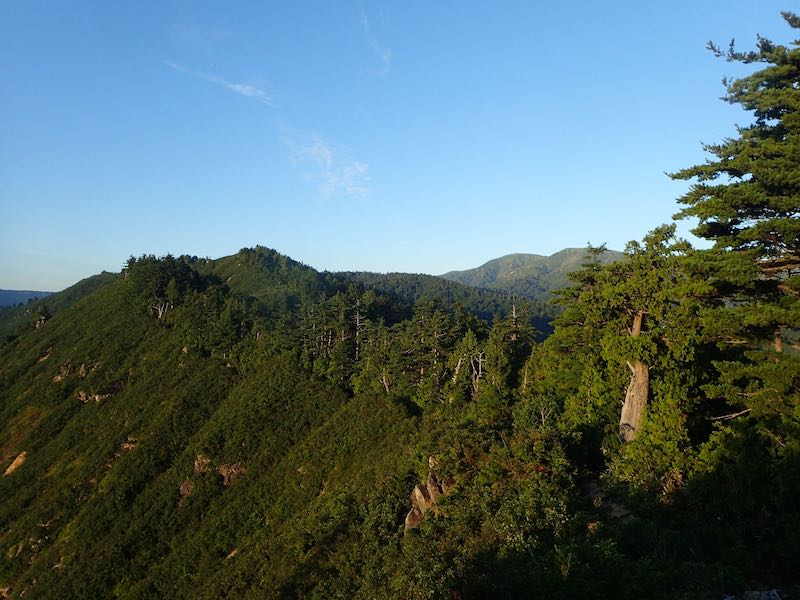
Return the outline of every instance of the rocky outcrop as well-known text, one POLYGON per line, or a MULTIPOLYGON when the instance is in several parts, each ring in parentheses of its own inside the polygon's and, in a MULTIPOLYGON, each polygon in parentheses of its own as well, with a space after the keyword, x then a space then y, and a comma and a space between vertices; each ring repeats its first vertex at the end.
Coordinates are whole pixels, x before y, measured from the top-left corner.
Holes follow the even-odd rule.
POLYGON ((69 362, 65 365, 61 365, 58 374, 55 375, 52 380, 55 384, 67 378, 71 374, 72 366, 69 362))
POLYGON ((193 493, 195 488, 193 481, 187 479, 180 485, 179 490, 179 494, 178 507, 182 506, 186 499, 190 497, 193 493))
POLYGON ((83 403, 88 403, 92 401, 96 402, 100 402, 113 396, 122 390, 123 386, 119 383, 115 383, 107 386, 102 393, 98 393, 88 392, 84 390, 79 390, 76 395, 76 398, 83 403))
POLYGON ((205 473, 211 471, 211 460, 207 457, 199 453, 194 460, 194 473, 205 473))
POLYGON ((83 403, 88 403, 93 401, 98 403, 112 396, 113 395, 109 393, 103 394, 94 394, 83 390, 79 390, 76 396, 77 399, 83 403))
POLYGON ((132 436, 128 436, 127 440, 121 444, 121 450, 125 451, 129 451, 135 449, 138 444, 138 440, 132 436))
POLYGON ((24 451, 21 452, 7 468, 4 473, 4 476, 9 476, 21 466, 25 461, 27 457, 27 453, 24 451))
POLYGON ((223 486, 228 487, 233 484, 234 480, 242 473, 246 470, 240 463, 235 463, 231 464, 223 464, 218 467, 217 471, 223 479, 223 486))
POLYGON ((429 457, 429 472, 425 482, 415 485, 410 497, 412 508, 407 514, 404 523, 405 530, 414 529, 420 525, 428 513, 437 514, 437 502, 443 495, 447 495, 452 489, 453 480, 449 478, 441 479, 436 471, 437 465, 434 457, 429 457))
POLYGON ((241 473, 245 473, 246 469, 241 463, 221 464, 217 467, 213 468, 211 459, 199 453, 194 460, 194 473, 206 473, 216 471, 222 478, 223 487, 229 487, 241 473))
POLYGON ((53 348, 52 346, 48 348, 45 351, 37 357, 37 362, 42 362, 48 359, 51 353, 52 353, 53 348))
POLYGON ((431 482, 429 477, 427 482, 416 485, 411 495, 411 499, 413 507, 418 509, 423 515, 429 512, 435 512, 436 506, 436 499, 441 496, 441 492, 438 486, 435 482, 431 482))
POLYGON ((405 518, 404 526, 405 530, 413 529, 417 527, 423 522, 424 516, 418 508, 414 507, 408 513, 405 518))
POLYGON ((135 449, 138 445, 138 440, 133 436, 129 436, 120 446, 119 450, 104 463, 105 469, 110 469, 114 464, 125 452, 129 452, 135 449))

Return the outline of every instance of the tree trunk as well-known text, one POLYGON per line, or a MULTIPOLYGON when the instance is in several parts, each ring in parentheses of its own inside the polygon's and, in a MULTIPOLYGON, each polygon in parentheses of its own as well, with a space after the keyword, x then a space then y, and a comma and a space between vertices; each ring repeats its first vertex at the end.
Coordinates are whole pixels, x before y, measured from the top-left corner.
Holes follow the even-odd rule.
POLYGON ((783 331, 783 327, 781 326, 776 329, 774 334, 773 341, 773 348, 776 353, 783 353, 783 337, 782 335, 783 331))
POLYGON ((391 394, 390 393, 390 384, 389 380, 388 375, 385 368, 381 373, 379 381, 383 386, 387 395, 391 394))
MULTIPOLYGON (((620 435, 623 442, 629 442, 635 439, 639 430, 644 410, 647 404, 649 392, 649 366, 637 359, 634 364, 628 364, 632 374, 628 385, 619 423, 620 435)), ((641 332, 644 314, 641 310, 635 314, 631 332, 631 337, 638 337, 641 332)))
POLYGON ((636 361, 632 367, 632 375, 628 386, 619 424, 622 441, 627 442, 633 441, 637 435, 648 398, 649 386, 649 367, 641 361, 636 361))

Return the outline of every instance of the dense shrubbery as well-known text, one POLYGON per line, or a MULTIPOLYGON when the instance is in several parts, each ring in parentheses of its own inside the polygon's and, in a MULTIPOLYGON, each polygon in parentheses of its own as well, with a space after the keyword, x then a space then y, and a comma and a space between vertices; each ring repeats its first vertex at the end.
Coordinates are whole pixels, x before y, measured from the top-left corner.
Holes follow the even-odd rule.
POLYGON ((747 157, 736 142, 710 148, 720 160, 678 174, 700 179, 683 201, 716 247, 701 252, 676 239, 672 227, 660 227, 627 249, 627 260, 604 266, 595 247, 561 298, 554 333, 539 344, 526 309, 509 298, 414 277, 322 274, 260 246, 217 261, 189 257, 131 257, 123 273, 47 299, 47 315, 27 313, 0 349, 0 469, 15 469, 0 478, 0 584, 14 597, 216 598, 220 597, 407 598, 557 597, 694 598, 768 587, 798 593, 800 461, 800 360, 797 352, 798 166, 778 160, 796 149, 798 53, 762 40, 758 52, 730 57, 769 63, 766 71, 730 85, 730 98, 756 111, 756 124, 742 132, 747 157), (416 485, 438 494, 417 527, 404 529, 416 485), (710 184, 721 173, 734 181, 710 184))

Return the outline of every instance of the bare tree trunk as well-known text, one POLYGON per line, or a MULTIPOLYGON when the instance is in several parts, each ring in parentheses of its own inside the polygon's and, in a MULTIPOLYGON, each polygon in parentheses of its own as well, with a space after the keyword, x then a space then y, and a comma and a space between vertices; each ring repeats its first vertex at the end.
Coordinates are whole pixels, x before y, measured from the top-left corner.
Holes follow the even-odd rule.
POLYGON ((355 326, 355 362, 359 362, 358 361, 360 357, 361 337, 361 331, 363 327, 363 323, 364 317, 360 314, 361 306, 360 299, 356 299, 355 326))
POLYGON ((458 362, 454 370, 454 373, 452 379, 453 384, 455 384, 463 361, 463 356, 459 358, 458 362))
MULTIPOLYGON (((621 439, 625 442, 633 441, 637 436, 648 399, 649 391, 649 367, 639 359, 632 365, 628 363, 632 373, 626 392, 625 400, 622 408, 619 426, 621 439)), ((641 332, 644 314, 641 310, 635 314, 631 332, 631 337, 638 337, 641 332)))
POLYGON ((380 382, 383 386, 387 395, 390 393, 390 389, 388 375, 385 369, 381 372, 381 376, 379 379, 380 382))

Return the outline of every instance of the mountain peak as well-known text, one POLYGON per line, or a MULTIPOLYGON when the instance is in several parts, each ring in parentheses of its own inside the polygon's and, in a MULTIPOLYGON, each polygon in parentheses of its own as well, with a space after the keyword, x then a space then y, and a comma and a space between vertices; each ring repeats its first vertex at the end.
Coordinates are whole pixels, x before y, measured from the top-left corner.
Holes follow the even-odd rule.
MULTIPOLYGON (((585 248, 566 248, 548 256, 536 254, 520 253, 509 254, 490 260, 476 268, 445 273, 441 277, 449 280, 476 287, 502 290, 540 300, 547 299, 552 291, 569 285, 568 273, 578 270, 587 259, 587 252, 585 248)), ((619 251, 607 250, 601 257, 601 262, 609 263, 620 259, 625 255, 619 251)))

